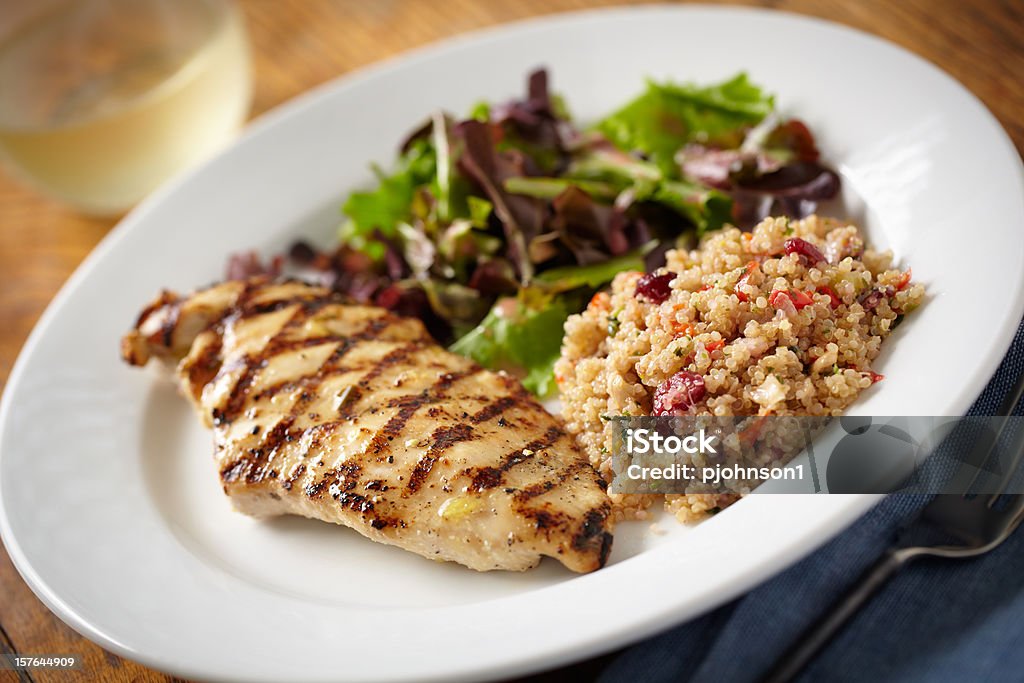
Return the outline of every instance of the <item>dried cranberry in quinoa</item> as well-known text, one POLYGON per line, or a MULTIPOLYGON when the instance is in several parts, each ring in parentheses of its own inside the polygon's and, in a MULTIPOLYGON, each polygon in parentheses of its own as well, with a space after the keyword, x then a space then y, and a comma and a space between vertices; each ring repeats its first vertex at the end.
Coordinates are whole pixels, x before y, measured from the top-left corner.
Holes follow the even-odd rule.
POLYGON ((867 311, 873 311, 881 303, 883 299, 894 295, 897 289, 892 286, 888 286, 881 288, 874 288, 863 294, 858 300, 862 307, 867 311))
POLYGON ((676 278, 676 274, 671 272, 662 274, 647 274, 640 278, 636 286, 635 292, 636 296, 642 296, 652 303, 659 304, 665 301, 671 295, 671 283, 676 278))
POLYGON ((681 415, 686 413, 688 409, 703 399, 706 392, 704 379, 700 374, 685 370, 670 377, 658 386, 654 394, 652 408, 652 414, 656 416, 662 416, 681 415))

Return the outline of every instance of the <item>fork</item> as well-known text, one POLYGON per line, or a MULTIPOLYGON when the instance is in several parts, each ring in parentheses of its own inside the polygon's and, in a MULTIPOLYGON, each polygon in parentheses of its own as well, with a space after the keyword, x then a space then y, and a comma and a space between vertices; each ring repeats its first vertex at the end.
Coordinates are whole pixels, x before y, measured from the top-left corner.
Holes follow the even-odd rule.
MULTIPOLYGON (((806 666, 885 584, 904 567, 920 558, 966 559, 987 553, 1007 539, 1024 519, 1024 495, 1002 495, 1024 455, 1024 439, 1018 437, 1008 468, 991 495, 939 494, 902 528, 893 544, 818 621, 807 628, 762 680, 766 683, 784 683, 795 679, 806 666), (930 540, 920 540, 930 535, 930 540)), ((1010 420, 1002 420, 994 438, 985 440, 982 453, 975 453, 953 474, 954 490, 970 492, 977 482, 982 470, 967 463, 983 463, 989 460, 1010 420)), ((1024 396, 1024 372, 994 415, 1011 416, 1024 396)))

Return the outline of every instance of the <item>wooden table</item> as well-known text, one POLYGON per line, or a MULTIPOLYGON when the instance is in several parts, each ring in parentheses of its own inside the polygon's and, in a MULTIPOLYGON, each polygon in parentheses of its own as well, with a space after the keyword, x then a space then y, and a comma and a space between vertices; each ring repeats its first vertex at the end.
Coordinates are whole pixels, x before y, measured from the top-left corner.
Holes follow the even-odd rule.
MULTIPOLYGON (((476 28, 535 15, 619 3, 564 0, 244 0, 243 4, 254 52, 256 84, 253 115, 257 115, 315 85, 343 73, 413 47, 476 28)), ((1024 149, 1024 24, 1024 4, 1010 0, 862 0, 831 3, 812 0, 765 0, 747 3, 823 17, 880 35, 913 51, 942 67, 979 96, 1007 129, 1019 151, 1024 149)), ((30 192, 0 174, 0 383, 5 382, 19 349, 44 307, 76 266, 114 224, 112 220, 86 218, 30 192)), ((147 681, 168 680, 166 676, 106 652, 82 638, 53 616, 34 596, 20 578, 5 553, 0 550, 0 651, 28 654, 73 653, 84 657, 84 669, 76 672, 34 671, 27 675, 0 671, 0 680, 62 680, 147 681)))

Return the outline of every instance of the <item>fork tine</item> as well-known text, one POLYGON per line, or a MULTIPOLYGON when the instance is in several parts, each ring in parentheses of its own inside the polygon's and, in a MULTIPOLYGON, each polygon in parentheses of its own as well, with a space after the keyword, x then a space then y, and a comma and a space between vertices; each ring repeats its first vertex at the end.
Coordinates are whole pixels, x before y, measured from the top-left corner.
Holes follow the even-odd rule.
MULTIPOLYGON (((998 488, 997 492, 991 495, 988 500, 988 506, 992 507, 1010 483, 1024 456, 1024 434, 1017 433, 1017 439, 1016 448, 1005 474, 998 488)), ((1005 416, 1003 427, 997 437, 1001 436, 1006 426, 1011 420, 1016 409, 1024 398, 1024 372, 1022 372, 1011 391, 1001 404, 998 414, 1005 416)))
MULTIPOLYGON (((1024 458, 1024 432, 1024 427, 1017 425, 1018 427, 1013 451, 1009 462, 1006 466, 1006 470, 995 491, 987 498, 987 506, 991 508, 1004 493, 1014 478, 1024 458)), ((1020 498, 1024 498, 1023 494, 1020 498)))
MULTIPOLYGON (((988 497, 988 507, 992 507, 995 503, 1006 491, 1021 465, 1021 460, 1024 459, 1024 433, 1018 437, 1016 450, 1010 463, 1007 467, 1007 473, 1003 475, 993 494, 988 497)), ((1024 500, 1024 495, 1020 497, 1024 500)))
POLYGON ((1015 384, 1001 403, 999 408, 995 414, 1003 416, 1008 416, 1012 415, 1018 405, 1024 397, 1024 372, 1022 372, 1015 384))
MULTIPOLYGON (((972 458, 971 462, 987 462, 998 449, 998 445, 1006 432, 1008 425, 1011 421, 1011 417, 1024 397, 1024 372, 1021 372, 1010 391, 1000 405, 994 415, 1003 417, 993 438, 988 445, 987 453, 977 461, 972 458)), ((998 499, 1010 481, 1024 453, 1024 439, 1019 439, 1017 449, 1010 466, 1007 470, 997 489, 997 493, 990 496, 987 501, 989 508, 998 499)), ((982 471, 979 467, 974 473, 969 485, 964 489, 965 493, 974 489, 981 475, 982 471)))

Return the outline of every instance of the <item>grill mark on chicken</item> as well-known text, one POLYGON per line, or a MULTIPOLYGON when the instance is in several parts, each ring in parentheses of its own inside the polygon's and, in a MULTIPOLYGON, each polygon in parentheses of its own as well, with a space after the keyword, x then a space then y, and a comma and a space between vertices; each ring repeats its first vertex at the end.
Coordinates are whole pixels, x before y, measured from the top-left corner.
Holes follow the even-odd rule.
POLYGON ((472 477, 471 490, 481 492, 501 485, 504 479, 504 475, 516 466, 534 457, 536 453, 552 446, 565 435, 564 431, 557 427, 550 427, 542 437, 531 441, 521 448, 511 451, 503 456, 498 466, 470 469, 465 471, 466 475, 472 477), (531 451, 527 455, 526 451, 531 451))
POLYGON ((405 495, 416 492, 421 486, 423 482, 429 474, 437 458, 429 455, 424 455, 417 462, 410 476, 405 495))
MULTIPOLYGON (((312 313, 310 309, 300 307, 267 343, 257 356, 245 356, 245 369, 229 394, 223 407, 214 411, 214 424, 229 423, 237 417, 258 371, 266 367, 270 358, 285 352, 338 341, 336 337, 316 337, 293 340, 282 340, 284 333, 304 323, 312 313)), ((359 332, 344 340, 328 362, 339 360, 338 350, 343 355, 356 346, 358 342, 376 337, 396 322, 397 318, 388 313, 372 320, 359 332)), ((321 366, 320 371, 309 379, 313 389, 324 380, 322 372, 325 366, 321 366)), ((288 383, 284 381, 278 391, 288 383)))
POLYGON ((237 460, 224 467, 220 471, 220 476, 223 483, 230 483, 239 479, 243 471, 246 464, 244 460, 237 460))
POLYGON ((266 433, 260 446, 246 450, 240 457, 222 466, 221 473, 222 480, 226 483, 234 482, 242 478, 248 483, 258 483, 266 477, 277 478, 278 474, 274 470, 268 469, 269 458, 279 447, 282 441, 289 441, 293 439, 290 429, 294 421, 293 417, 285 417, 266 433))
POLYGON ((558 472, 555 477, 532 485, 517 492, 516 496, 519 501, 524 502, 548 492, 564 482, 570 477, 589 467, 589 463, 582 460, 576 460, 558 472))
MULTIPOLYGON (((459 424, 451 427, 439 427, 430 435, 433 442, 429 450, 417 463, 410 477, 406 495, 416 493, 421 486, 442 453, 458 442, 478 438, 469 424, 459 424)), ((503 397, 489 404, 468 418, 471 423, 477 425, 495 418, 524 397, 517 395, 503 397)), ((521 451, 517 451, 520 460, 509 457, 502 463, 502 471, 507 471, 519 463, 533 456, 525 456, 521 451)))
POLYGON ((324 473, 319 480, 306 486, 304 491, 307 496, 314 499, 319 498, 326 488, 334 498, 334 491, 345 492, 351 491, 358 486, 358 478, 362 470, 361 465, 355 461, 347 461, 324 473))
POLYGON ((298 304, 303 310, 307 319, 326 307, 340 303, 340 300, 332 297, 325 297, 311 298, 307 295, 295 295, 278 299, 256 303, 247 302, 240 306, 241 318, 244 319, 277 311, 292 305, 298 304))
POLYGON ((434 403, 445 398, 448 390, 455 382, 481 372, 482 368, 473 365, 470 369, 458 372, 442 374, 432 386, 417 394, 403 396, 392 400, 388 402, 388 408, 398 408, 398 412, 390 418, 384 426, 373 436, 367 449, 368 453, 379 455, 390 448, 390 442, 402 433, 408 420, 421 408, 434 403))
POLYGON ((588 510, 583 516, 582 522, 546 504, 534 507, 528 506, 520 506, 517 511, 523 516, 533 520, 537 530, 549 537, 554 533, 571 535, 570 547, 577 551, 591 552, 596 551, 602 565, 606 562, 612 543, 613 535, 605 530, 611 514, 611 506, 607 501, 588 510))
POLYGON ((266 359, 258 361, 247 356, 244 361, 245 368, 227 398, 226 404, 220 408, 215 408, 212 413, 214 426, 219 426, 231 422, 238 414, 243 406, 245 397, 258 371, 266 367, 267 363, 266 359))
POLYGON ((523 389, 510 396, 503 397, 487 405, 469 418, 473 424, 479 424, 490 420, 500 415, 510 409, 522 403, 528 398, 525 389, 523 389))
POLYGON ((235 307, 240 310, 245 310, 249 305, 253 295, 259 291, 265 282, 255 279, 250 279, 245 281, 236 301, 235 307))
POLYGON ((306 386, 297 398, 289 410, 289 414, 292 419, 296 418, 300 414, 305 411, 306 408, 316 397, 315 391, 320 382, 316 382, 310 386, 306 386))
MULTIPOLYGON (((136 329, 140 328, 148 321, 150 317, 159 312, 164 313, 158 329, 147 334, 148 341, 168 349, 173 348, 174 333, 177 328, 180 316, 182 302, 178 296, 167 290, 162 290, 157 298, 143 309, 137 317, 135 325, 136 329)), ((132 359, 134 355, 126 358, 134 364, 144 363, 144 359, 132 359)))
POLYGON ((295 467, 292 473, 281 485, 286 491, 291 489, 298 480, 306 471, 306 464, 300 464, 296 467, 295 467))
POLYGON ((137 317, 135 323, 136 328, 141 327, 149 317, 159 310, 164 309, 170 306, 176 306, 180 303, 177 296, 167 290, 162 290, 156 299, 144 308, 137 317))
POLYGON ((361 513, 364 518, 369 517, 371 527, 377 530, 381 530, 391 526, 400 527, 405 527, 405 522, 390 516, 381 514, 376 510, 375 503, 364 495, 351 491, 334 490, 333 485, 330 494, 338 503, 352 511, 361 513))
MULTIPOLYGON (((290 391, 303 387, 309 390, 314 390, 327 380, 334 376, 360 370, 359 366, 354 367, 338 365, 334 360, 339 360, 345 355, 337 350, 327 360, 315 374, 296 379, 284 380, 271 385, 252 395, 253 400, 259 400, 272 397, 283 392, 290 391)), ((353 345, 338 348, 344 351, 351 349, 353 345)), ((352 391, 358 388, 352 385, 352 391)))
POLYGON ((554 532, 562 531, 572 526, 573 520, 567 515, 559 511, 552 510, 546 506, 534 508, 522 508, 518 511, 526 517, 533 519, 537 530, 544 532, 548 538, 554 532))
MULTIPOLYGON (((397 322, 397 319, 390 315, 384 315, 369 322, 363 330, 344 339, 315 373, 297 380, 286 380, 270 386, 258 394, 258 398, 272 396, 282 391, 294 389, 304 385, 311 394, 325 381, 334 376, 354 371, 361 368, 340 365, 340 361, 359 344, 380 335, 397 322)), ((317 337, 309 340, 309 344, 293 347, 289 344, 274 352, 279 353, 307 346, 316 346, 328 343, 338 343, 337 337, 317 337)), ((355 385, 350 390, 356 392, 354 396, 350 395, 348 402, 361 393, 355 385)), ((399 358, 389 362, 393 364, 399 362, 399 358)))
POLYGON ((499 467, 493 467, 481 468, 475 471, 470 486, 471 491, 480 492, 499 486, 502 482, 504 473, 513 467, 534 457, 532 453, 528 455, 521 450, 517 450, 506 456, 502 463, 499 467))
POLYGON ((419 459, 410 476, 404 496, 414 493, 422 486, 440 456, 448 449, 457 443, 477 438, 471 426, 467 424, 457 424, 450 426, 444 426, 436 428, 431 436, 432 443, 427 452, 419 459))
POLYGON ((160 332, 162 341, 165 346, 171 347, 173 343, 173 334, 177 327, 180 316, 181 308, 180 301, 167 308, 168 313, 165 317, 160 332))
MULTIPOLYGON (((236 418, 241 411, 246 397, 258 371, 266 367, 270 358, 282 352, 280 340, 283 334, 288 330, 305 321, 310 314, 306 308, 300 306, 277 332, 274 336, 269 339, 257 356, 245 355, 245 366, 242 374, 236 382, 219 411, 219 415, 215 415, 215 425, 219 422, 229 422, 236 418)), ((308 339, 303 341, 308 344, 308 339)))
POLYGON ((358 386, 365 389, 369 386, 371 382, 383 374, 388 369, 400 363, 419 350, 424 347, 422 342, 413 341, 402 345, 388 353, 379 360, 375 362, 371 370, 361 377, 357 382, 358 386))
POLYGON ((573 538, 572 544, 575 549, 582 551, 589 551, 597 544, 601 564, 604 564, 610 551, 613 537, 605 529, 610 510, 606 504, 592 509, 585 514, 583 523, 573 538))
MULTIPOLYGON (((261 277, 254 277, 244 281, 243 286, 234 303, 233 309, 241 314, 242 319, 275 311, 297 303, 308 307, 312 310, 317 310, 333 304, 343 303, 343 299, 339 293, 332 291, 308 287, 307 285, 303 291, 293 291, 288 295, 257 302, 252 299, 258 294, 266 292, 266 288, 274 286, 269 278, 261 277)), ((285 278, 278 281, 278 284, 305 284, 294 278, 285 278)))
POLYGON ((342 404, 338 406, 337 413, 337 419, 347 421, 355 418, 355 407, 362 396, 362 391, 358 386, 350 385, 348 391, 342 404))
POLYGON ((198 400, 201 396, 203 388, 216 377, 222 366, 221 352, 222 348, 222 337, 218 334, 213 342, 204 346, 200 355, 193 359, 182 369, 187 375, 189 387, 194 398, 198 400))
MULTIPOLYGON (((350 385, 343 405, 339 409, 338 419, 324 423, 321 427, 333 429, 337 427, 341 420, 351 417, 354 405, 362 393, 359 387, 366 387, 386 370, 424 347, 423 342, 410 342, 395 349, 383 357, 374 368, 354 385, 350 385)), ((315 395, 315 390, 326 378, 324 371, 326 364, 309 379, 302 393, 290 411, 292 416, 296 417, 305 410, 305 406, 315 395)), ((396 421, 393 425, 389 422, 383 429, 394 429, 393 439, 413 414, 405 415, 401 411, 412 409, 414 400, 410 400, 409 404, 402 404, 397 417, 402 417, 401 424, 396 421)), ((431 389, 443 390, 449 388, 459 378, 452 375, 445 375, 440 378, 431 389)), ((275 391, 280 389, 278 384, 259 395, 272 395, 275 391)), ((336 368, 331 372, 351 372, 351 368, 336 368)), ((295 383, 283 382, 280 386, 284 387, 295 383)), ((443 393, 429 398, 435 399, 442 398, 443 393)), ((472 372, 463 375, 468 377, 472 372)))
POLYGON ((264 435, 263 444, 263 448, 271 450, 279 448, 284 441, 290 442, 294 440, 291 428, 295 420, 295 416, 287 416, 279 421, 271 430, 264 435))
POLYGON ((251 393, 251 400, 258 401, 272 397, 283 392, 295 390, 302 385, 301 380, 284 380, 271 385, 258 392, 251 393))

